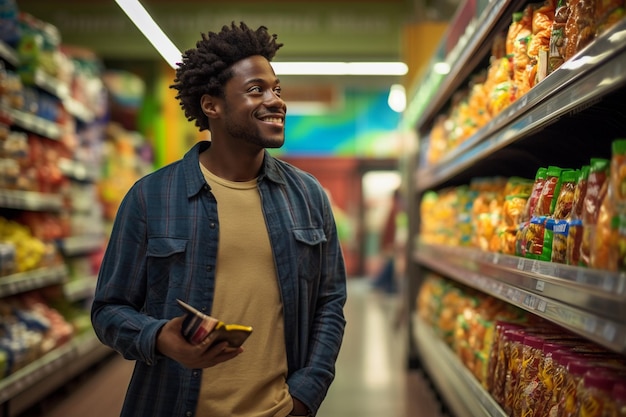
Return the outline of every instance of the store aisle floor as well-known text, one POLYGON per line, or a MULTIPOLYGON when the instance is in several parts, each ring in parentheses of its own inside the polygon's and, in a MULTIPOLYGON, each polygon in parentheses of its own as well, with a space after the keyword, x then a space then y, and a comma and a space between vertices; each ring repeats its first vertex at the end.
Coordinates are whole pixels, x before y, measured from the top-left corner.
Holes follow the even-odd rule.
MULTIPOLYGON (((405 324, 399 318, 399 297, 379 293, 371 289, 368 280, 353 278, 348 283, 348 300, 345 311, 348 324, 344 341, 337 365, 337 375, 325 401, 318 413, 318 417, 438 417, 440 413, 433 395, 419 372, 406 370, 405 342, 406 338, 405 324)), ((91 417, 118 417, 133 364, 114 354, 109 359, 93 369, 88 375, 83 375, 60 392, 40 404, 36 410, 31 410, 19 417, 75 417, 87 415, 91 417)))

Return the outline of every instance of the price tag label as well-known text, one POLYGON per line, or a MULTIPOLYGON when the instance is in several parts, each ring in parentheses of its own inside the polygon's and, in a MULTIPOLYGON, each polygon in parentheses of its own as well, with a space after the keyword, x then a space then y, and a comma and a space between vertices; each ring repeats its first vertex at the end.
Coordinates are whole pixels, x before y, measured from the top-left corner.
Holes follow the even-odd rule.
POLYGON ((547 307, 547 302, 544 300, 540 300, 537 306, 537 310, 543 312, 545 312, 547 307))
POLYGON ((539 291, 543 292, 545 287, 545 282, 541 280, 537 280, 536 287, 535 287, 537 291, 539 291))
POLYGON ((537 304, 537 298, 531 295, 527 295, 522 303, 526 306, 532 309, 535 309, 537 304))
POLYGON ((541 272, 540 263, 536 261, 533 261, 532 264, 531 268, 531 272, 535 273, 539 273, 541 272))
POLYGON ((493 261, 492 259, 493 264, 498 265, 500 258, 500 257, 499 253, 495 253, 493 257, 493 261))
POLYGON ((605 340, 610 341, 608 342, 613 342, 616 336, 617 330, 614 324, 612 323, 606 323, 603 329, 602 334, 605 340))
POLYGON ((589 316, 585 316, 583 319, 584 330, 590 333, 595 333, 597 326, 597 321, 595 317, 589 316))
POLYGON ((617 286, 616 283, 616 277, 614 276, 605 276, 602 282, 602 287, 605 291, 609 292, 613 291, 613 288, 617 286))

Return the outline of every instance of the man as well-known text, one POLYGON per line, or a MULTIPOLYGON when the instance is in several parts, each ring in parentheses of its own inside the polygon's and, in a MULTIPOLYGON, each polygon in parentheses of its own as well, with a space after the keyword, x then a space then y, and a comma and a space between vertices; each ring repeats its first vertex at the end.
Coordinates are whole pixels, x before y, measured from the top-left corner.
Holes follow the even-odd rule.
POLYGON ((284 142, 285 102, 280 98, 281 86, 269 62, 281 46, 263 25, 255 30, 234 23, 217 33, 203 34, 195 49, 186 50, 176 72, 173 88, 188 120, 202 130, 211 130, 211 141, 197 143, 182 159, 139 180, 126 195, 120 207, 101 269, 92 310, 92 321, 99 339, 136 363, 121 416, 169 417, 178 416, 217 417, 315 415, 332 381, 345 325, 343 309, 346 298, 345 268, 329 201, 321 185, 310 175, 269 155, 265 148, 279 148, 284 142), (253 326, 253 332, 242 347, 229 347, 225 342, 213 344, 211 335, 199 345, 190 344, 181 336, 182 311, 177 304, 177 298, 225 322, 253 326))

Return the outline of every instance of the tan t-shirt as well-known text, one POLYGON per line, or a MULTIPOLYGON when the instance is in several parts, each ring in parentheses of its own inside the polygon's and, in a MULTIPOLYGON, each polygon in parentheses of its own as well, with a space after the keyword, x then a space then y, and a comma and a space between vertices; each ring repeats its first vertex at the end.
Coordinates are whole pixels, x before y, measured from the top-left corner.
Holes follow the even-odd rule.
POLYGON ((287 367, 282 303, 278 286, 275 267, 265 221, 262 213, 260 197, 255 180, 247 182, 233 182, 222 179, 200 166, 218 202, 219 232, 219 241, 214 302, 211 315, 227 323, 234 323, 253 326, 253 332, 243 346, 244 352, 234 359, 204 370, 197 410, 197 417, 266 417, 287 416, 292 409, 292 400, 286 383, 287 367))

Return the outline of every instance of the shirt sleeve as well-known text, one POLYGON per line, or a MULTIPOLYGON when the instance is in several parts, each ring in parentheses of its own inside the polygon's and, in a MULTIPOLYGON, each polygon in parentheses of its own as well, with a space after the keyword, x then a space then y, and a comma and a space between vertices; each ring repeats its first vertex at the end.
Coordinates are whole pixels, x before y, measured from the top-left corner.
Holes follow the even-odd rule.
POLYGON ((147 248, 145 212, 139 185, 135 184, 123 200, 116 216, 108 245, 101 265, 91 313, 93 327, 100 341, 123 355, 126 359, 142 361, 149 364, 156 360, 156 337, 159 330, 166 322, 141 313, 146 294, 146 260, 147 248))

